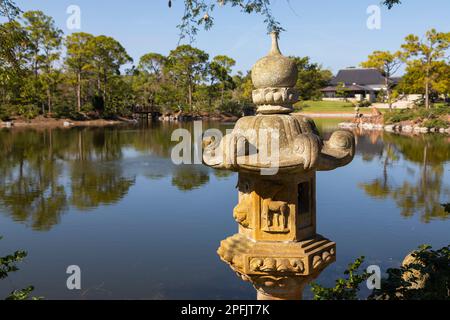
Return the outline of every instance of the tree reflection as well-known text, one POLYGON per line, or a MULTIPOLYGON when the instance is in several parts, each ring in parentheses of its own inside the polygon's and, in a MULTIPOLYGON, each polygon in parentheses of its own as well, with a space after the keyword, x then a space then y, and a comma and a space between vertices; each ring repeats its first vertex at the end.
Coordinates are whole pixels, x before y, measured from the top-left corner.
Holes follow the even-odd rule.
POLYGON ((34 229, 44 231, 50 229, 60 221, 60 217, 70 203, 79 209, 93 208, 103 204, 110 204, 120 200, 134 183, 134 178, 124 177, 123 170, 117 161, 122 155, 122 146, 125 142, 118 134, 116 130, 89 129, 79 130, 55 130, 26 130, 0 131, 0 147, 3 152, 3 156, 0 161, 0 204, 4 212, 15 220, 27 223, 34 229), (66 180, 70 181, 69 185, 66 180))
POLYGON ((65 189, 59 178, 62 170, 62 165, 58 161, 57 148, 48 148, 50 142, 53 147, 53 134, 49 132, 28 134, 18 132, 13 135, 1 131, 0 136, 0 147, 3 152, 3 156, 0 162, 0 204, 6 208, 6 212, 15 220, 28 222, 34 230, 47 230, 59 222, 59 215, 66 208, 67 202, 65 189))
POLYGON ((415 214, 419 214, 422 221, 427 223, 434 219, 447 219, 449 214, 441 204, 441 197, 450 197, 450 188, 443 182, 444 170, 444 165, 450 158, 450 145, 446 136, 434 135, 423 135, 414 137, 410 137, 390 134, 383 135, 384 149, 380 157, 383 164, 383 175, 369 183, 363 183, 359 186, 369 195, 378 198, 392 198, 401 210, 401 215, 405 217, 410 217, 415 214), (410 166, 407 170, 410 176, 409 179, 405 177, 404 181, 399 185, 390 181, 388 172, 390 165, 400 160, 403 159, 418 165, 418 169, 410 166))
MULTIPOLYGON (((185 128, 193 133, 193 123, 153 123, 145 127, 119 128, 115 127, 105 128, 22 130, 0 130, 0 147, 4 154, 0 161, 0 211, 15 220, 29 224, 35 230, 48 230, 59 223, 61 215, 70 208, 87 211, 102 206, 116 203, 125 197, 135 183, 137 174, 153 179, 161 179, 167 176, 172 176, 172 185, 185 192, 199 188, 209 182, 211 170, 201 165, 174 166, 170 160, 171 151, 176 142, 171 141, 172 132, 177 128, 185 128), (124 159, 127 151, 132 151, 131 158, 124 159)), ((226 172, 215 173, 217 177, 225 177, 231 174, 226 172)))
POLYGON ((176 168, 174 173, 172 177, 172 185, 177 187, 180 191, 189 191, 195 189, 197 189, 202 186, 209 182, 209 170, 202 166, 197 165, 195 166, 180 166, 176 168))

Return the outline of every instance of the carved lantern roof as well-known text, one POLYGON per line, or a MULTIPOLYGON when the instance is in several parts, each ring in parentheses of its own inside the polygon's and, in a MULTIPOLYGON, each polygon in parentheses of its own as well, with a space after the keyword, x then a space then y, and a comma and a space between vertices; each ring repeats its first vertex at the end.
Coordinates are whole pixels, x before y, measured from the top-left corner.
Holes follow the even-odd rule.
POLYGON ((256 63, 252 70, 252 79, 255 89, 253 93, 253 101, 257 107, 257 116, 242 117, 236 124, 232 133, 227 135, 219 141, 210 140, 204 151, 204 161, 206 165, 219 169, 228 169, 238 171, 259 171, 263 169, 276 167, 280 173, 284 172, 318 170, 331 170, 347 164, 353 159, 355 143, 353 134, 346 131, 339 131, 334 133, 329 141, 323 141, 315 125, 314 121, 301 115, 291 114, 293 110, 293 104, 298 101, 298 95, 295 88, 298 76, 298 70, 294 61, 282 55, 279 49, 277 34, 272 33, 272 47, 270 53, 256 63))

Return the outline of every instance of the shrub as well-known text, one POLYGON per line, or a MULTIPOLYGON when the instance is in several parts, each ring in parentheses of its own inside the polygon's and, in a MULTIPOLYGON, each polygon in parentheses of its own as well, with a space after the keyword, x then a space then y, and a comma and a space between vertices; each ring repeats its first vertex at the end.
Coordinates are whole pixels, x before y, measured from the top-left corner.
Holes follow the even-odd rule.
MULTIPOLYGON (((431 246, 423 245, 408 256, 408 263, 398 268, 392 268, 387 270, 388 277, 381 280, 381 285, 380 289, 374 289, 368 299, 371 300, 450 300, 450 245, 437 250, 432 250, 431 246)), ((354 263, 349 265, 348 269, 345 272, 347 279, 337 279, 335 288, 326 288, 314 283, 312 285, 312 291, 314 294, 314 300, 356 300, 361 284, 365 282, 370 276, 367 272, 362 272, 358 270, 364 261, 364 257, 360 257, 354 263)))
POLYGON ((30 120, 37 117, 39 114, 39 109, 35 105, 27 104, 25 105, 19 105, 17 108, 17 114, 29 120, 30 120))
POLYGON ((395 110, 389 111, 384 114, 384 122, 387 124, 391 124, 401 122, 403 121, 414 120, 415 116, 413 111, 410 109, 403 109, 401 110, 395 110))
POLYGON ((356 300, 359 298, 357 296, 360 289, 360 285, 369 278, 369 274, 365 273, 358 274, 358 270, 361 265, 364 261, 364 257, 360 257, 353 263, 348 265, 348 269, 345 270, 344 273, 347 277, 346 279, 340 278, 336 280, 336 284, 334 288, 325 288, 321 286, 316 283, 311 283, 311 289, 314 294, 314 300, 356 300))
MULTIPOLYGON (((426 123, 431 126, 433 124, 442 124, 447 121, 440 119, 442 117, 450 114, 450 106, 439 106, 439 107, 428 109, 423 108, 405 109, 393 110, 389 111, 384 114, 384 122, 387 124, 391 124, 400 122, 405 121, 414 121, 426 123)), ((448 124, 443 126, 448 127, 448 124)))
POLYGON ((0 120, 3 121, 9 121, 14 113, 12 113, 13 107, 12 105, 0 105, 0 120))
POLYGON ((431 120, 427 120, 422 123, 422 126, 429 128, 446 128, 450 126, 450 124, 448 121, 441 119, 429 119, 431 120))
MULTIPOLYGON (((18 271, 17 263, 21 262, 27 255, 27 253, 23 251, 17 251, 5 256, 0 256, 0 280, 8 277, 10 273, 18 271)), ((29 299, 29 294, 35 289, 31 286, 27 287, 28 288, 13 291, 5 300, 24 300, 29 299)), ((34 299, 40 299, 38 298, 31 298, 34 299)), ((2 238, 0 236, 0 241, 2 238)))
POLYGON ((372 104, 371 102, 367 100, 362 100, 364 101, 359 102, 357 106, 360 108, 366 108, 371 106, 372 104))
POLYGON ((217 109, 222 112, 230 113, 236 116, 241 116, 244 108, 245 108, 245 105, 235 101, 227 101, 220 105, 219 105, 217 109))

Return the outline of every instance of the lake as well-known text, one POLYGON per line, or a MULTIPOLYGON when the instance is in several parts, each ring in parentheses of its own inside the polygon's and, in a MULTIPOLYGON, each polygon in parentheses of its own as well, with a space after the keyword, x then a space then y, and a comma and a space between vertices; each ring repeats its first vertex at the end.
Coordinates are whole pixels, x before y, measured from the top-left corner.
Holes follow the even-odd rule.
MULTIPOLYGON (((28 257, 19 266, 21 270, 0 282, 0 298, 13 290, 31 285, 36 288, 33 295, 53 299, 254 299, 257 295, 252 286, 238 278, 216 253, 220 241, 237 232, 237 225, 232 216, 232 211, 237 202, 237 174, 230 172, 213 170, 202 165, 174 165, 171 160, 171 133, 178 127, 192 128, 192 124, 144 123, 134 126, 96 128, 0 130, 0 233, 4 238, 0 243, 0 256, 20 249, 28 252, 28 257), (68 291, 66 268, 71 265, 79 265, 82 272, 82 291, 68 291)), ((351 165, 329 172, 319 172, 317 178, 317 210, 318 232, 337 243, 337 261, 326 269, 317 281, 330 287, 340 277, 348 264, 363 254, 366 258, 365 266, 375 264, 385 271, 390 267, 398 267, 406 254, 422 244, 430 244, 436 249, 450 243, 450 217, 440 204, 450 202, 450 139, 448 135, 428 135, 409 137, 380 132, 357 132, 357 153, 351 165)), ((324 136, 329 136, 340 120, 315 120, 324 136)), ((233 124, 204 123, 204 127, 232 128, 233 124)), ((306 289, 304 298, 311 298, 311 293, 306 289)))

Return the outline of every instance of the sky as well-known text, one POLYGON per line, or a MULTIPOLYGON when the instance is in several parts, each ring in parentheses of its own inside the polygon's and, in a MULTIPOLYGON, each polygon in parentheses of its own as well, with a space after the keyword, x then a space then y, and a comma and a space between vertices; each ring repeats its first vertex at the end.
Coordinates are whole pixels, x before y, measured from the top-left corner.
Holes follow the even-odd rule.
MULTIPOLYGON (((367 12, 369 6, 381 4, 379 0, 273 0, 271 8, 275 17, 279 20, 286 31, 280 35, 280 48, 284 55, 310 56, 312 60, 335 72, 345 67, 358 66, 373 50, 398 50, 406 35, 413 33, 422 37, 431 27, 444 32, 450 32, 450 0, 403 0, 403 4, 391 10, 381 7, 380 29, 368 29, 367 22, 373 15, 367 12)), ((80 31, 94 34, 111 36, 120 41, 137 64, 141 55, 150 52, 156 52, 166 55, 179 44, 179 31, 177 27, 183 14, 183 0, 172 0, 173 4, 169 10, 168 0, 15 0, 22 10, 40 10, 54 18, 58 26, 67 34, 80 31), (67 29, 67 8, 71 5, 77 5, 81 10, 81 30, 71 30, 67 29)), ((214 27, 208 31, 200 30, 196 40, 192 45, 206 51, 212 57, 223 53, 236 60, 235 72, 249 70, 256 61, 267 54, 270 46, 270 40, 262 17, 256 14, 249 15, 241 12, 238 8, 218 7, 213 14, 215 21, 214 27)))

